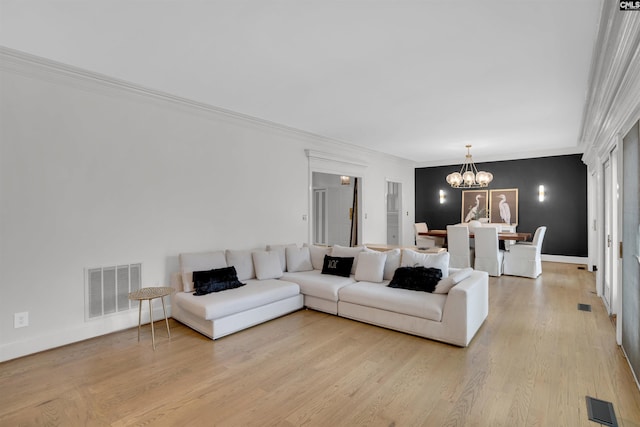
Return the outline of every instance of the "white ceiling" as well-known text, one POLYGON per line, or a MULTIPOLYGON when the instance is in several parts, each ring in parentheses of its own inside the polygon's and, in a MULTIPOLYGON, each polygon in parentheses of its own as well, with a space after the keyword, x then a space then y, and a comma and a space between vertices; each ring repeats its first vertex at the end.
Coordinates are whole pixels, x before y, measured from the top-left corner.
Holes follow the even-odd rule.
POLYGON ((579 136, 602 0, 449 0, 304 0, 0 0, 0 45, 93 71, 182 97, 416 161, 422 165, 462 163, 466 144, 471 144, 475 162, 582 152, 579 136))

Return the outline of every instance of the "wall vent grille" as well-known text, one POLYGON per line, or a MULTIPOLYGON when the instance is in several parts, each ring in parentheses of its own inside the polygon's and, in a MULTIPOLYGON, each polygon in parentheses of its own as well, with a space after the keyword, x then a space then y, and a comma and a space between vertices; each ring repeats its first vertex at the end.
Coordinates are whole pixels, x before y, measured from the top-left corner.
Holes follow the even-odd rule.
POLYGON ((86 286, 85 295, 86 319, 94 319, 139 307, 138 302, 128 300, 128 293, 140 289, 141 285, 141 263, 133 264, 94 268, 88 268, 86 271, 86 286))

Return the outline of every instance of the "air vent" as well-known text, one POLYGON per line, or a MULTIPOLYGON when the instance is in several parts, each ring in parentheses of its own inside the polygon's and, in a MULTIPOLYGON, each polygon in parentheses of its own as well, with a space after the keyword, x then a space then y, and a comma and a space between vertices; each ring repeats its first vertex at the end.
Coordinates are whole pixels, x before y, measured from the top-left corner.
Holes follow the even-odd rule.
POLYGON ((86 319, 94 319, 139 307, 138 302, 128 300, 128 293, 140 289, 141 285, 141 263, 133 264, 94 268, 86 269, 86 286, 85 295, 86 319))
POLYGON ((617 421, 612 403, 594 398, 586 395, 586 401, 589 420, 605 426, 618 427, 617 421))
POLYGON ((578 306, 578 310, 583 311, 591 312, 592 311, 591 308, 592 308, 591 305, 587 304, 580 304, 579 302, 578 306))

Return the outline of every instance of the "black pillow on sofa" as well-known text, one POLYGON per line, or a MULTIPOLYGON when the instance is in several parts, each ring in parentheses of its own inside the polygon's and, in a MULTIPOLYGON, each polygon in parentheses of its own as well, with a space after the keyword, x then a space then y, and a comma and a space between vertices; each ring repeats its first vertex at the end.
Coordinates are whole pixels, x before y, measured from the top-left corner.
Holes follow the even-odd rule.
POLYGON ((321 274, 337 275, 335 276, 349 277, 354 261, 354 257, 333 257, 325 254, 322 271, 321 274))
POLYGON ((194 294, 198 296, 205 295, 213 292, 217 292, 240 287, 246 285, 240 282, 237 277, 237 272, 234 266, 204 271, 197 271, 193 272, 194 294))
POLYGON ((398 288, 432 293, 434 291, 437 284, 442 279, 442 272, 440 269, 429 267, 418 266, 416 267, 403 267, 397 268, 391 281, 387 287, 398 288))

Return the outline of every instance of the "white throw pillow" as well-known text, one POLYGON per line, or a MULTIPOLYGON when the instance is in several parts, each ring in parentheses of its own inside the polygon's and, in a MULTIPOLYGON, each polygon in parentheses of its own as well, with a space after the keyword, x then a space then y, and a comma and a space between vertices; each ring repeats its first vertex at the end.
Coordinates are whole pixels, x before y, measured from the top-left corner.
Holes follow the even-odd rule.
POLYGON ((453 273, 447 277, 440 280, 437 285, 433 293, 440 294, 447 294, 451 288, 463 280, 469 277, 474 270, 471 268, 463 268, 453 273))
POLYGON ((311 261, 314 270, 322 270, 324 262, 324 255, 331 255, 331 248, 326 246, 310 245, 305 243, 304 246, 309 248, 311 261))
POLYGON ((283 272, 280 261, 280 258, 277 252, 273 251, 258 251, 252 253, 253 262, 257 279, 261 280, 270 279, 276 279, 283 276, 283 272))
POLYGON ((346 247, 338 245, 334 245, 331 250, 331 256, 336 257, 354 257, 354 262, 352 267, 351 274, 355 274, 357 266, 358 258, 358 254, 363 251, 364 251, 365 247, 346 247))
POLYGON ((442 278, 447 278, 449 271, 449 260, 450 254, 447 252, 442 252, 435 254, 420 253, 409 249, 402 249, 402 255, 401 266, 404 267, 423 266, 428 268, 430 267, 440 269, 442 272, 442 278))
POLYGON ((248 250, 226 250, 227 265, 235 267, 237 274, 238 280, 242 281, 252 279, 256 277, 252 257, 252 251, 248 250))
POLYGON ((358 255, 358 263, 355 274, 355 281, 364 281, 378 283, 383 281, 385 267, 385 263, 387 256, 385 253, 379 252, 363 252, 358 255))
MULTIPOLYGON (((400 267, 401 261, 401 251, 399 248, 388 250, 381 253, 386 254, 386 259, 385 263, 383 279, 386 280, 392 280, 395 273, 396 269, 400 267)), ((381 252, 369 248, 365 247, 365 252, 381 252)))
POLYGON ((309 271, 313 270, 313 267, 311 261, 309 248, 307 247, 297 248, 299 247, 287 247, 286 249, 287 271, 292 272, 296 272, 309 271))
POLYGON ((192 275, 194 271, 206 271, 214 269, 227 267, 225 255, 223 251, 217 251, 213 252, 185 253, 179 255, 180 270, 183 283, 183 288, 184 292, 194 292, 192 275))
POLYGON ((286 247, 298 247, 294 242, 293 244, 269 245, 265 246, 267 251, 276 252, 278 255, 280 260, 282 272, 287 271, 286 262, 286 247))

